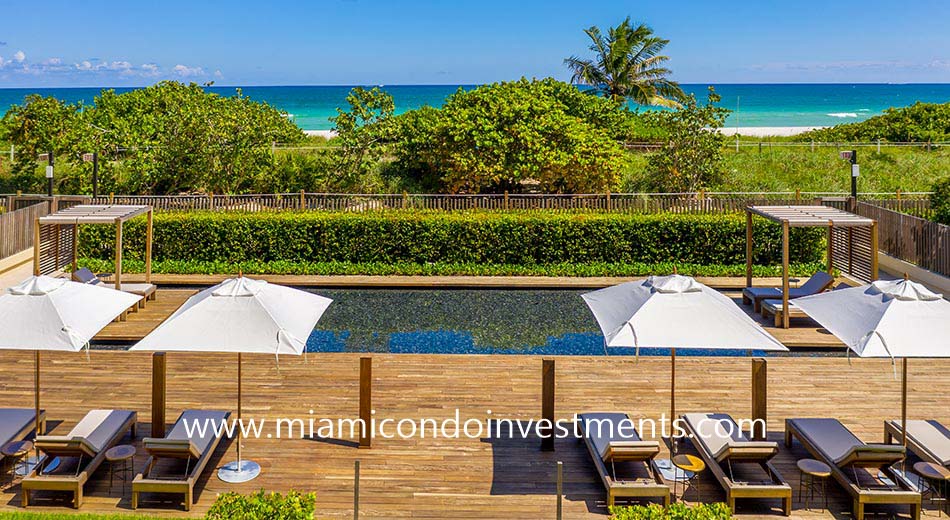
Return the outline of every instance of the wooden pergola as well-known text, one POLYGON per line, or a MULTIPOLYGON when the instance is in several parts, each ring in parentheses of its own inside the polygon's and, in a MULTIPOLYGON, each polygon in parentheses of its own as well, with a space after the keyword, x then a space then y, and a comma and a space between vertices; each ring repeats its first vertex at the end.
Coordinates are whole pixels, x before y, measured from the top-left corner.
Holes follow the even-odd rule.
POLYGON ((151 284, 151 264, 153 233, 153 210, 151 206, 143 205, 76 205, 37 219, 34 228, 34 275, 41 275, 41 226, 69 226, 72 230, 72 269, 76 271, 78 258, 78 234, 77 229, 80 224, 107 224, 115 226, 115 263, 114 284, 117 291, 122 289, 122 280, 123 223, 142 215, 146 215, 147 221, 145 249, 145 284, 151 284))
MULTIPOLYGON (((751 206, 746 208, 746 287, 752 287, 753 246, 753 216, 757 215, 782 225, 782 328, 789 328, 789 243, 790 227, 827 227, 827 272, 833 274, 834 266, 834 228, 870 228, 870 242, 869 246, 871 279, 875 281, 878 277, 878 249, 877 224, 875 220, 850 213, 833 207, 818 205, 787 205, 785 206, 751 206)), ((848 240, 849 257, 853 255, 854 244, 848 240)))

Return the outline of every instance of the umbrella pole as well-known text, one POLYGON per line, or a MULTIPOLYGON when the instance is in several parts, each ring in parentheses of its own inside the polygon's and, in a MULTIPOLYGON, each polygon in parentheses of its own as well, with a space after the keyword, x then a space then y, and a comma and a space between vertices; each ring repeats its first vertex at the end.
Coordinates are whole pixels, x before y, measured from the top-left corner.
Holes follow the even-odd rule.
POLYGON ((34 373, 34 389, 35 397, 34 401, 35 409, 35 436, 38 436, 42 434, 41 429, 40 404, 40 353, 37 349, 34 353, 34 362, 35 366, 34 373))
POLYGON ((237 413, 239 430, 238 433, 237 458, 237 469, 240 473, 242 464, 241 451, 241 444, 243 439, 242 410, 242 353, 238 352, 238 400, 237 413))
POLYGON ((906 428, 907 418, 907 384, 908 360, 905 356, 902 361, 902 384, 901 420, 902 444, 906 450, 907 442, 906 428))
POLYGON ((671 432, 671 437, 675 437, 675 408, 676 410, 675 398, 676 365, 676 350, 674 347, 671 351, 671 406, 670 410, 671 432))

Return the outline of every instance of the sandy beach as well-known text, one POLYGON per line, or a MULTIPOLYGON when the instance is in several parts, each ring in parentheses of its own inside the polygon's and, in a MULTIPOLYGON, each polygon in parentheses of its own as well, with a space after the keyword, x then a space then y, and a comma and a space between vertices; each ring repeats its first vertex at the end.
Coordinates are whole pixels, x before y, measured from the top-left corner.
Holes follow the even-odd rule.
POLYGON ((786 127, 753 127, 723 128, 719 131, 724 135, 733 136, 737 134, 742 136, 761 137, 776 136, 783 137, 792 136, 816 129, 828 128, 824 126, 788 126, 786 127))

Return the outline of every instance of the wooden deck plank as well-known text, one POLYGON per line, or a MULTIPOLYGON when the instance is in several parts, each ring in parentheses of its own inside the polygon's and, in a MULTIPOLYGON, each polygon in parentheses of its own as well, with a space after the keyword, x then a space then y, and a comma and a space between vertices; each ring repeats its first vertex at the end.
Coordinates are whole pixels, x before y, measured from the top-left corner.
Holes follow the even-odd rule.
MULTIPOLYGON (((298 489, 317 492, 318 518, 351 518, 353 461, 361 460, 361 518, 553 518, 555 461, 564 461, 565 518, 605 518, 604 494, 582 443, 568 439, 556 441, 556 452, 540 452, 538 439, 376 439, 371 450, 356 449, 354 440, 248 439, 244 453, 264 466, 261 478, 243 485, 226 485, 213 476, 216 467, 234 458, 234 443, 223 442, 198 488, 198 502, 190 515, 201 516, 220 492, 298 489)), ((541 417, 541 358, 534 356, 405 355, 375 354, 373 402, 377 418, 450 418, 457 407, 465 418, 505 418, 525 420, 541 417)), ((769 438, 780 441, 785 417, 836 416, 865 441, 881 441, 884 421, 900 414, 900 387, 889 361, 831 358, 769 358, 769 438)), ((358 412, 359 354, 343 353, 280 358, 279 370, 272 356, 257 356, 245 363, 245 416, 273 421, 280 417, 355 418, 358 412)), ((148 432, 151 358, 148 354, 93 350, 88 362, 84 354, 43 353, 42 403, 55 433, 64 433, 91 408, 126 408, 138 410, 142 435, 148 432)), ((630 358, 557 356, 557 418, 568 418, 574 413, 595 410, 624 410, 636 417, 656 418, 668 409, 669 360, 660 358, 630 358)), ((750 412, 751 361, 743 358, 679 358, 677 406, 682 411, 719 411, 745 418, 750 412)), ((173 420, 183 408, 234 409, 236 397, 236 355, 168 353, 168 420, 173 420)), ((946 398, 950 393, 950 359, 911 362, 909 385, 910 416, 950 422, 946 398)), ((0 407, 32 406, 32 353, 7 351, 0 354, 0 407)), ((127 512, 130 506, 129 492, 109 491, 105 465, 92 479, 83 511, 127 512)), ((807 455, 798 445, 776 457, 777 467, 796 490, 799 476, 794 461, 807 455)), ((37 511, 65 510, 66 500, 54 494, 37 494, 37 511)), ((846 515, 851 505, 844 494, 831 484, 831 512, 836 516, 846 515)), ((19 486, 0 491, 0 512, 19 509, 19 486)), ((739 502, 739 513, 746 518, 781 518, 759 505, 739 502)), ((146 499, 146 511, 184 517, 172 504, 146 499)), ((705 500, 720 500, 723 494, 707 474, 700 482, 705 500)), ((803 510, 796 493, 794 518, 834 518, 826 512, 803 510)), ((144 455, 138 454, 136 468, 144 466, 144 455)))

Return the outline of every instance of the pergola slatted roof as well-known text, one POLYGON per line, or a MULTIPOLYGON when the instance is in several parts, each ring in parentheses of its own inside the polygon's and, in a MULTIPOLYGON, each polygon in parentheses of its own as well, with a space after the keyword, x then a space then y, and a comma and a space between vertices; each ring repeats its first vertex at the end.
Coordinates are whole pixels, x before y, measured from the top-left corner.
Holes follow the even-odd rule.
POLYGON ((112 224, 126 221, 149 212, 152 207, 145 205, 76 205, 56 212, 47 216, 39 218, 40 224, 45 225, 104 224, 112 224))
POLYGON ((841 227, 859 227, 870 226, 874 223, 872 219, 853 214, 833 207, 814 205, 804 205, 790 206, 752 206, 746 209, 750 212, 773 221, 782 223, 787 222, 790 227, 814 227, 831 225, 841 227))

